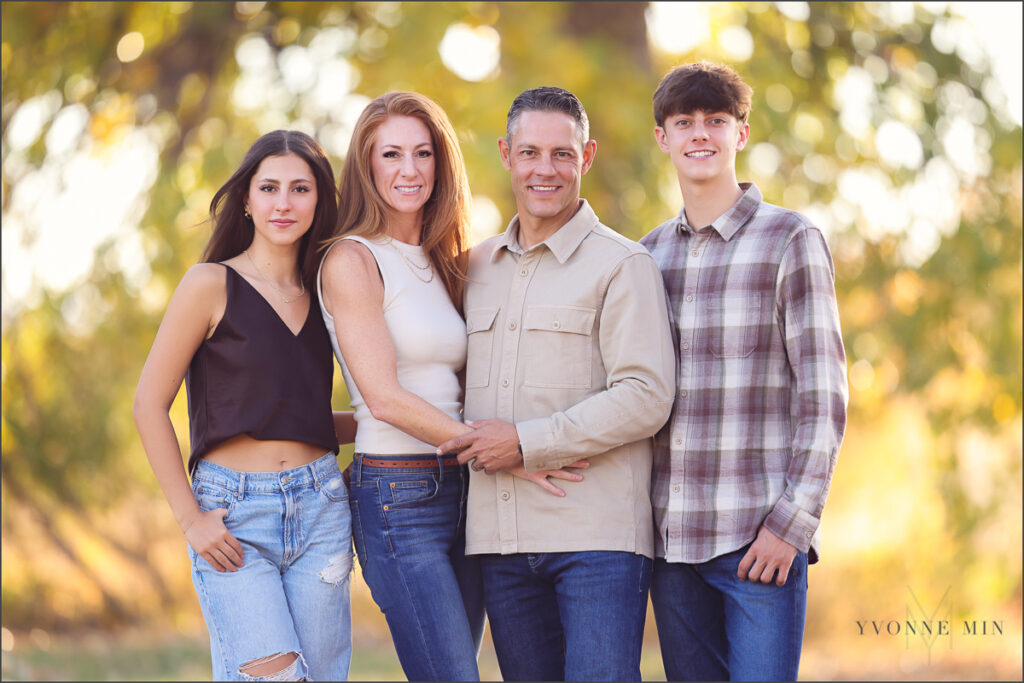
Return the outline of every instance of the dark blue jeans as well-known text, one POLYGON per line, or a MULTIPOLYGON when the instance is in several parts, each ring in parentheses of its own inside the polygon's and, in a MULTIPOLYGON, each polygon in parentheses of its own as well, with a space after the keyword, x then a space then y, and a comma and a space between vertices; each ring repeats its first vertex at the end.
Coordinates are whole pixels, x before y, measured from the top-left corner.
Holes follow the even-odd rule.
MULTIPOLYGON (((361 454, 356 454, 352 468, 350 494, 354 543, 360 565, 375 602, 384 612, 403 671, 409 680, 434 681, 478 681, 477 659, 484 626, 483 598, 478 559, 465 556, 465 502, 469 476, 465 465, 409 469, 363 466, 361 454)), ((431 455, 371 456, 376 459, 435 458, 431 455)))
POLYGON ((640 681, 639 666, 652 565, 650 558, 627 552, 588 551, 529 554, 480 555, 488 617, 496 653, 503 679, 507 681, 640 681))
POLYGON ((726 680, 759 681, 796 681, 803 637, 807 588, 807 555, 801 552, 796 553, 785 586, 740 580, 737 575, 738 565, 750 545, 699 564, 671 563, 659 558, 655 562, 651 596, 667 680, 689 681, 726 680))

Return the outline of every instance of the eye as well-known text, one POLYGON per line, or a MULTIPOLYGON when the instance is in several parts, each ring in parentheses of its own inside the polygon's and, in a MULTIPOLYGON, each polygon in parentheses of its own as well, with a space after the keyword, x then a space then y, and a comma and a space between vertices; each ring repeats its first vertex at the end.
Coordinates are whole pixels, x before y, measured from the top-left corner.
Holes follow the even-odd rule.
POLYGON ((299 185, 294 188, 294 192, 295 191, 299 193, 306 193, 310 192, 310 190, 309 186, 303 185, 299 185))
POLYGON ((432 151, 427 149, 422 149, 417 152, 417 156, 420 158, 428 158, 433 156, 432 151))
POLYGON ((393 159, 398 157, 398 155, 397 151, 391 150, 390 150, 383 153, 383 157, 389 159, 393 159))
POLYGON ((684 119, 680 119, 676 121, 675 125, 678 127, 684 127, 688 125, 689 125, 689 121, 684 119))
POLYGON ((267 184, 262 185, 258 188, 262 192, 271 192, 276 191, 277 187, 275 185, 267 184))
POLYGON ((723 118, 717 117, 711 120, 716 125, 722 125, 726 123, 725 119, 723 118))

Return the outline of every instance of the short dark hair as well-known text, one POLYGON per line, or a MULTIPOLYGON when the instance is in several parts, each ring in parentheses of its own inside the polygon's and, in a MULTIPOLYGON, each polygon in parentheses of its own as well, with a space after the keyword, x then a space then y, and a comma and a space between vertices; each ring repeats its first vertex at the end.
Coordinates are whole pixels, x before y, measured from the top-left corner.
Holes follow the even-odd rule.
POLYGON ((506 139, 510 140, 521 114, 527 111, 545 111, 565 113, 575 120, 580 137, 581 146, 586 144, 589 138, 589 119, 581 102, 573 93, 558 87, 545 86, 531 89, 525 91, 515 98, 508 112, 506 127, 506 139))
POLYGON ((718 111, 727 112, 740 122, 745 124, 751 108, 752 90, 733 69, 725 65, 702 61, 676 67, 663 77, 653 96, 654 118, 658 126, 663 126, 667 117, 679 114, 691 114, 697 111, 714 112, 718 111))
POLYGON ((304 133, 292 130, 275 130, 262 136, 255 141, 232 176, 216 191, 210 204, 210 221, 213 225, 213 231, 201 257, 201 262, 219 262, 240 254, 252 241, 254 234, 253 220, 244 216, 244 203, 250 188, 250 182, 263 160, 269 157, 295 154, 307 163, 315 179, 317 190, 317 204, 311 228, 301 237, 298 262, 303 282, 307 288, 313 287, 320 260, 315 248, 333 231, 337 218, 338 208, 337 193, 331 165, 323 149, 316 140, 304 133))

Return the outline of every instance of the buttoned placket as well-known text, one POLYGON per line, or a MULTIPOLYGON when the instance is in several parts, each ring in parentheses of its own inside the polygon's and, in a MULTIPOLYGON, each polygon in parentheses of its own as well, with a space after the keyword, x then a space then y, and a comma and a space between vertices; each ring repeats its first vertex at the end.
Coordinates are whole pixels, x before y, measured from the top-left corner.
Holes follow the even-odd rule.
MULTIPOLYGON (((496 405, 498 417, 514 423, 517 362, 523 327, 522 322, 528 297, 529 288, 544 248, 537 247, 517 256, 512 252, 505 253, 504 258, 516 259, 511 273, 508 296, 506 300, 506 316, 501 334, 498 399, 496 405)), ((518 543, 516 500, 512 474, 501 472, 496 474, 496 503, 499 541, 502 552, 516 552, 518 543)))
MULTIPOLYGON (((680 255, 685 261, 682 296, 677 313, 679 341, 678 356, 677 396, 678 418, 673 422, 670 449, 672 453, 672 463, 670 476, 669 509, 683 510, 685 463, 685 447, 687 442, 691 408, 690 396, 694 362, 693 347, 699 301, 697 296, 701 259, 706 249, 709 230, 701 232, 691 230, 684 232, 683 249, 680 255)), ((682 552, 681 539, 668 542, 678 544, 679 548, 671 548, 669 556, 682 552)))

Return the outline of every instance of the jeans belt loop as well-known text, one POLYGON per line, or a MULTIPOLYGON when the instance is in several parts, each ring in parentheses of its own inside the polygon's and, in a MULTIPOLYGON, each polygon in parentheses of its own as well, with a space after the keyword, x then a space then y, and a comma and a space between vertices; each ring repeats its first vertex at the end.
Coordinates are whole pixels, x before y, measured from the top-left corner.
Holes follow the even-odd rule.
POLYGON ((321 478, 320 474, 318 470, 314 465, 316 461, 312 462, 314 463, 310 463, 305 467, 307 467, 311 475, 313 482, 314 490, 319 491, 321 483, 321 478))
POLYGON ((439 470, 438 485, 438 489, 443 484, 445 467, 443 461, 443 454, 436 455, 438 470, 439 470))
POLYGON ((245 480, 246 476, 245 472, 240 472, 239 475, 238 491, 237 493, 238 501, 244 500, 245 480))

